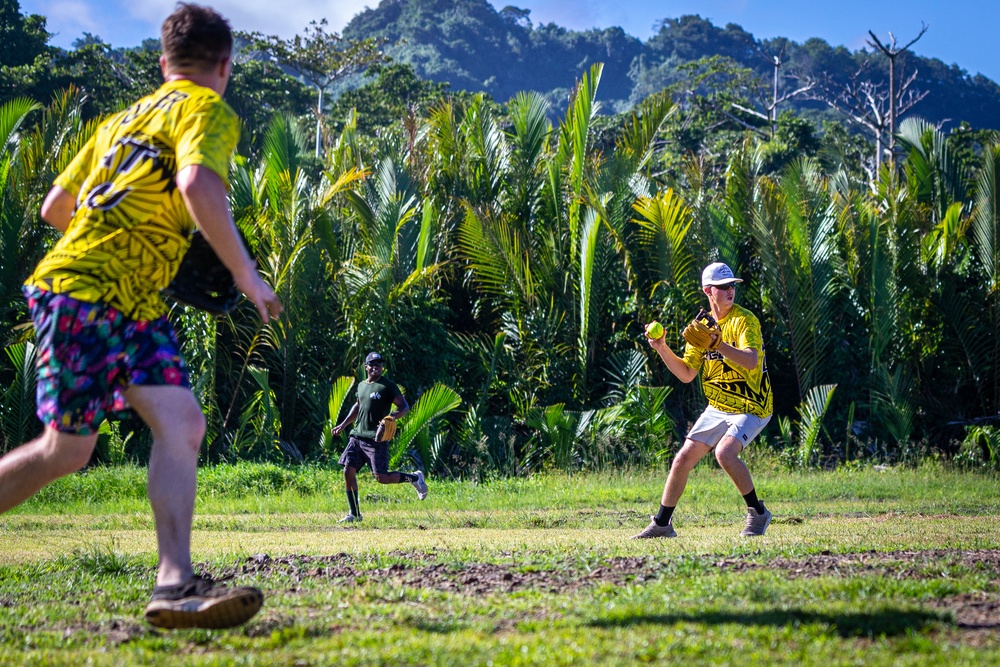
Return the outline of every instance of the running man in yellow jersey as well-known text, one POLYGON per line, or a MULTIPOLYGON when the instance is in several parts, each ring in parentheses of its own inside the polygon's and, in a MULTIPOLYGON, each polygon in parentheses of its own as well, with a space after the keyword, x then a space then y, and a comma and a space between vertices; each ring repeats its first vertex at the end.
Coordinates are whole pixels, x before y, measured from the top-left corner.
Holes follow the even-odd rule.
POLYGON ((65 233, 24 284, 38 343, 38 415, 44 426, 42 436, 0 457, 0 513, 16 506, 50 482, 82 468, 89 460, 96 444, 98 427, 107 414, 131 407, 148 425, 154 435, 149 464, 148 494, 155 518, 159 557, 156 586, 146 612, 147 621, 161 627, 227 627, 244 623, 260 609, 264 595, 255 588, 223 588, 194 573, 189 552, 198 454, 205 431, 204 414, 189 386, 188 371, 158 291, 171 281, 188 246, 188 234, 199 226, 242 292, 254 303, 265 323, 278 316, 283 308, 269 285, 260 277, 235 228, 227 203, 228 167, 238 139, 238 120, 222 98, 231 70, 232 33, 228 21, 211 9, 182 3, 163 25, 161 67, 165 82, 157 91, 105 121, 52 187, 41 207, 42 219, 65 233))
POLYGON ((691 470, 708 453, 714 449, 715 457, 746 500, 748 517, 742 536, 764 535, 773 515, 757 497, 751 474, 738 455, 766 426, 772 414, 772 394, 767 372, 759 321, 751 312, 735 304, 735 287, 741 281, 724 263, 712 263, 702 273, 702 288, 708 298, 712 315, 721 328, 722 341, 714 351, 699 349, 687 342, 683 357, 678 357, 667 345, 663 336, 658 339, 647 339, 671 372, 684 383, 691 382, 701 372, 702 386, 709 405, 689 431, 682 447, 673 460, 662 496, 660 509, 647 528, 633 538, 676 537, 672 522, 673 511, 684 490, 691 470))

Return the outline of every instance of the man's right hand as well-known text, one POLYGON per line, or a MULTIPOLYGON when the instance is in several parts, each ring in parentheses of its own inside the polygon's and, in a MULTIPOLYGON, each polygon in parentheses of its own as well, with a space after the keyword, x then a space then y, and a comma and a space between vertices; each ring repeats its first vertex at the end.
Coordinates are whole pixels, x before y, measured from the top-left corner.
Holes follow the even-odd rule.
POLYGON ((668 348, 666 344, 666 336, 661 336, 658 338, 651 338, 647 335, 647 341, 652 348, 658 351, 666 351, 668 348))
POLYGON ((235 284, 245 296, 255 304, 264 323, 268 323, 283 311, 283 307, 271 287, 261 277, 253 260, 239 237, 228 206, 226 186, 221 177, 210 169, 201 165, 189 165, 178 172, 175 181, 190 213, 221 261, 232 273, 235 284))
POLYGON ((234 280, 237 286, 249 300, 253 302, 257 308, 262 320, 265 324, 277 318, 283 311, 283 307, 273 290, 254 268, 242 276, 234 276, 234 280))

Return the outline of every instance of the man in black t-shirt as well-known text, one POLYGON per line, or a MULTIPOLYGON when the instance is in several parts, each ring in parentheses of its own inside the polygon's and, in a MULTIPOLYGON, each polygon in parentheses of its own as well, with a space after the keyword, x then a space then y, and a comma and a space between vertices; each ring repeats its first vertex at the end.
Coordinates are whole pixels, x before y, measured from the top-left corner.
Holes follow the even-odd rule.
POLYGON ((389 442, 376 442, 376 431, 382 419, 391 413, 393 405, 398 409, 392 414, 398 421, 409 412, 409 405, 394 382, 383 375, 384 361, 379 353, 373 352, 367 356, 365 364, 367 379, 359 383, 356 402, 342 422, 334 427, 332 434, 337 437, 349 424, 356 424, 350 432, 349 442, 338 462, 344 467, 345 482, 350 511, 340 522, 354 522, 361 521, 356 473, 367 464, 371 469, 377 481, 382 484, 410 483, 416 488, 420 501, 426 498, 428 490, 422 470, 415 473, 388 472, 389 454, 389 442))

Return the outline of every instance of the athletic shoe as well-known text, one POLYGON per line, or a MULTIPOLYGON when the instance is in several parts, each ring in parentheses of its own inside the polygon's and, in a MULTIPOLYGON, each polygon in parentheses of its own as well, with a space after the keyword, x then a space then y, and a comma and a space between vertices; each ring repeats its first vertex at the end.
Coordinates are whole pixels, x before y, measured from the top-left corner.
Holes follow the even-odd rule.
MULTIPOLYGON (((772 518, 772 513, 764 507, 764 512, 759 514, 755 508, 747 507, 748 514, 745 527, 741 534, 743 536, 763 536, 772 518)), ((761 503, 762 508, 764 503, 761 503)))
POLYGON ((349 513, 337 522, 340 523, 347 523, 360 522, 362 521, 362 517, 349 513))
POLYGON ((263 593, 255 588, 242 587, 228 588, 215 585, 210 578, 194 575, 185 582, 177 585, 155 587, 151 599, 145 610, 146 621, 154 626, 171 629, 186 628, 205 628, 212 629, 233 627, 243 624, 255 615, 261 607, 264 599, 263 593))
POLYGON ((417 491, 419 500, 424 500, 428 494, 428 487, 425 481, 423 472, 418 470, 415 474, 417 479, 411 482, 417 491))
POLYGON ((631 538, 632 539, 667 538, 672 538, 678 536, 672 525, 672 517, 666 526, 660 526, 651 518, 651 522, 645 529, 631 538))

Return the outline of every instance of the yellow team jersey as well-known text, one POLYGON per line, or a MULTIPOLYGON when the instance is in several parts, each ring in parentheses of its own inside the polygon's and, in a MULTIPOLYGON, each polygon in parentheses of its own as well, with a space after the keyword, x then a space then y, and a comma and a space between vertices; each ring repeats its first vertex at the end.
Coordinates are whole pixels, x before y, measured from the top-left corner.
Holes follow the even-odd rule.
POLYGON ((683 362, 695 371, 701 369, 701 380, 704 393, 710 405, 722 411, 732 413, 749 413, 763 418, 772 414, 772 394, 767 370, 759 320, 752 313, 735 304, 729 314, 719 322, 724 342, 737 348, 758 350, 758 363, 756 368, 748 370, 726 359, 719 352, 702 350, 687 344, 684 351, 683 362))
POLYGON ((234 111, 214 91, 185 80, 167 82, 156 91, 106 121, 54 183, 76 197, 76 209, 66 232, 38 265, 25 284, 86 301, 107 303, 135 321, 156 319, 168 311, 159 291, 170 283, 189 244, 188 236, 195 225, 175 184, 175 174, 189 165, 202 165, 217 173, 228 186, 229 164, 239 138, 239 121, 234 111))

